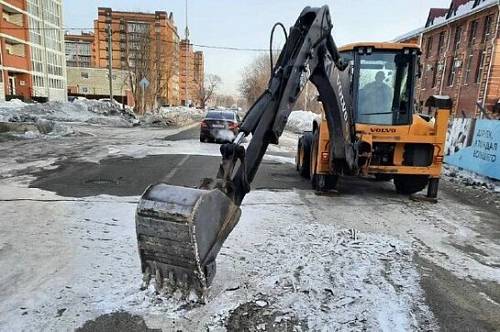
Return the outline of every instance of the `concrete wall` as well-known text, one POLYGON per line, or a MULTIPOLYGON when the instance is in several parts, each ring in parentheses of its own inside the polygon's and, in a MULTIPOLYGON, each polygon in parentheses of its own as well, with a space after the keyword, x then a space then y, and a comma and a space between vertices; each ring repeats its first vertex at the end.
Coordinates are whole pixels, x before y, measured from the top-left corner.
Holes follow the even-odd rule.
MULTIPOLYGON (((109 95, 109 87, 108 70, 103 68, 91 68, 71 67, 67 67, 68 88, 71 92, 79 94, 100 95, 109 95)), ((115 69, 113 71, 113 94, 117 96, 127 96, 128 84, 128 76, 127 71, 115 69)))
POLYGON ((500 121, 496 120, 456 119, 450 123, 450 129, 447 142, 445 161, 448 164, 468 170, 484 176, 500 180, 500 121))

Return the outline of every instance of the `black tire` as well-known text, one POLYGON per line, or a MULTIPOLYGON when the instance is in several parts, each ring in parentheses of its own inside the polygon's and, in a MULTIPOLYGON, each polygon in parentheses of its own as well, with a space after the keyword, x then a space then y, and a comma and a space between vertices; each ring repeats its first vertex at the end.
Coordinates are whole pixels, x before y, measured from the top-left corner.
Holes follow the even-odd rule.
POLYGON ((312 181, 311 180, 312 184, 313 189, 314 189, 321 192, 325 192, 331 190, 336 189, 339 177, 336 175, 330 175, 316 174, 315 176, 314 174, 312 181))
POLYGON ((301 160, 301 152, 302 146, 303 136, 300 136, 297 145, 297 151, 295 159, 296 165, 296 171, 299 172, 300 172, 301 160))
POLYGON ((392 180, 394 176, 391 174, 376 173, 375 176, 375 180, 378 181, 383 182, 390 181, 392 180))
POLYGON ((319 131, 316 131, 312 137, 312 142, 310 156, 310 176, 312 187, 313 189, 321 192, 325 192, 336 188, 338 180, 338 176, 336 175, 320 174, 316 174, 315 165, 316 160, 314 160, 314 156, 318 154, 319 138, 319 131))
POLYGON ((396 189, 398 193, 406 195, 410 195, 418 192, 424 189, 428 184, 429 180, 429 176, 423 175, 394 175, 394 182, 396 189))
POLYGON ((311 132, 305 132, 301 139, 303 156, 302 157, 302 164, 300 164, 300 158, 297 163, 301 165, 298 165, 299 174, 303 177, 307 179, 311 178, 310 177, 310 160, 312 144, 313 140, 313 136, 311 132))

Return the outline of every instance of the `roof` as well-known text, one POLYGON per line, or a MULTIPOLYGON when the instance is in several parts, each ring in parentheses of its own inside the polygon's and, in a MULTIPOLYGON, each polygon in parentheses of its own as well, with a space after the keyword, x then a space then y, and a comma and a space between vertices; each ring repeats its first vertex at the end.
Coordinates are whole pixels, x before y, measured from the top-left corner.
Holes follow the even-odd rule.
POLYGON ((443 17, 443 18, 447 16, 449 8, 431 8, 425 25, 427 27, 433 24, 436 18, 443 17))
POLYGON ((419 38, 422 33, 424 29, 424 27, 420 27, 422 28, 415 29, 404 34, 396 37, 392 42, 403 42, 413 38, 419 38))
POLYGON ((472 15, 481 11, 499 5, 499 0, 453 0, 448 9, 442 8, 431 8, 428 17, 425 27, 418 29, 396 38, 396 40, 402 40, 406 37, 411 36, 412 33, 424 33, 446 25, 450 23, 472 15))
POLYGON ((363 47, 373 47, 374 49, 397 50, 401 50, 405 48, 415 48, 415 49, 419 48, 416 44, 408 43, 386 42, 356 42, 358 43, 353 43, 345 45, 339 48, 339 51, 347 51, 352 50, 356 48, 363 47))
POLYGON ((93 42, 94 38, 94 34, 92 33, 83 33, 81 34, 66 34, 64 35, 65 41, 82 42, 93 42))

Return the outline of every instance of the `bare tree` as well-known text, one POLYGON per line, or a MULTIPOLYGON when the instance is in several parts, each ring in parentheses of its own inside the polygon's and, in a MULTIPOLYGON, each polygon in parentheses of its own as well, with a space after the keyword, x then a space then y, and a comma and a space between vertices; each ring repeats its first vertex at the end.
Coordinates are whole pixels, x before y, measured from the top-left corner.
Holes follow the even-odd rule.
POLYGON ((257 99, 265 90, 267 87, 271 72, 270 67, 269 55, 261 54, 253 60, 251 64, 245 68, 242 74, 242 78, 239 89, 242 96, 245 100, 248 106, 252 105, 257 99))
POLYGON ((162 104, 170 102, 170 98, 169 93, 172 81, 178 70, 176 54, 176 48, 174 43, 164 39, 162 34, 154 30, 150 24, 146 23, 127 23, 127 43, 125 68, 128 73, 129 85, 135 100, 136 106, 136 111, 142 114, 148 109, 152 109, 162 104), (143 92, 139 83, 144 77, 150 82, 150 86, 143 92))
POLYGON ((201 104, 200 107, 205 108, 207 103, 214 95, 218 88, 222 82, 221 78, 219 76, 212 74, 208 74, 205 78, 204 83, 199 85, 198 94, 199 99, 201 104))
MULTIPOLYGON (((248 66, 244 69, 239 89, 242 96, 245 99, 247 106, 252 106, 255 102, 265 90, 267 88, 271 74, 269 54, 261 54, 248 66)), ((295 104, 294 109, 299 110, 298 109, 311 111, 317 113, 321 112, 321 105, 317 99, 318 92, 314 85, 308 81, 307 86, 308 94, 304 90, 295 104)), ((274 58, 277 59, 279 55, 275 55, 274 58)))
POLYGON ((221 94, 217 94, 212 98, 215 102, 217 106, 222 106, 228 108, 230 108, 236 105, 236 100, 234 96, 230 95, 221 94))

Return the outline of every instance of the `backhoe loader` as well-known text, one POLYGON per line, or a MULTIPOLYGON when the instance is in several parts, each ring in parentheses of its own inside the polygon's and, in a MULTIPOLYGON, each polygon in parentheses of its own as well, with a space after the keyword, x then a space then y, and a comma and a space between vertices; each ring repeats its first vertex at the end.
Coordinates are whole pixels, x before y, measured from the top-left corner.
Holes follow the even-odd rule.
POLYGON ((234 142, 221 145, 222 160, 212 189, 206 190, 172 186, 162 183, 150 186, 141 197, 136 214, 136 225, 139 253, 145 288, 153 278, 156 289, 189 297, 193 294, 204 300, 216 273, 216 257, 224 242, 239 220, 241 212, 239 207, 247 194, 269 144, 277 144, 295 104, 306 83, 310 80, 316 87, 324 110, 323 120, 314 124, 314 131, 303 136, 299 145, 298 167, 302 174, 309 174, 316 188, 322 190, 333 186, 339 175, 390 174, 399 177, 401 191, 415 191, 406 184, 415 181, 406 176, 420 176, 429 182, 429 196, 435 196, 441 167, 448 110, 451 106, 450 98, 437 96, 429 99, 428 106, 438 108, 436 119, 413 115, 414 88, 418 64, 419 48, 410 44, 387 44, 365 43, 338 50, 331 34, 332 24, 328 6, 318 8, 305 7, 287 36, 284 47, 272 69, 268 87, 246 114, 234 142), (246 149, 242 143, 251 133, 251 138, 246 149))

